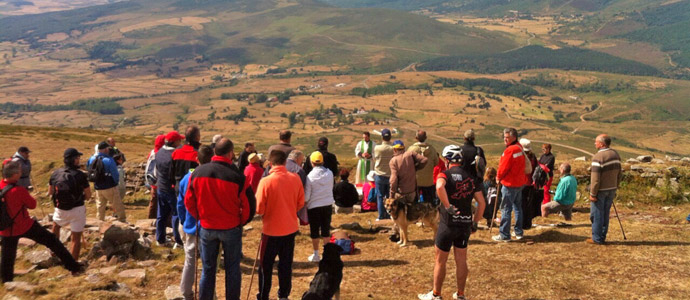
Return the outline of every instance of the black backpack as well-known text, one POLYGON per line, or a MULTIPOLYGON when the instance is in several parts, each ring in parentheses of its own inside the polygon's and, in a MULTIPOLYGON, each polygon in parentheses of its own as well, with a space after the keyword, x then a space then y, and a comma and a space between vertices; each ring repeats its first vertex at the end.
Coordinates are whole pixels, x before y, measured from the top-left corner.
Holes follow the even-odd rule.
MULTIPOLYGON (((8 208, 4 197, 4 195, 16 186, 13 184, 7 184, 0 192, 0 230, 4 230, 9 228, 13 226, 14 220, 17 216, 13 218, 9 215, 8 208)), ((21 209, 17 214, 21 213, 21 209)))
POLYGON ((544 170, 541 166, 541 163, 536 169, 532 177, 533 182, 534 184, 537 188, 541 188, 545 186, 549 179, 549 173, 545 171, 544 170))
POLYGON ((99 156, 98 155, 89 167, 88 165, 87 172, 88 170, 87 178, 89 182, 102 182, 105 178, 105 169, 103 161, 103 157, 99 156))
POLYGON ((72 209, 80 197, 76 196, 79 192, 77 189, 77 184, 76 179, 73 173, 72 174, 68 168, 63 168, 58 170, 54 179, 53 185, 55 189, 53 196, 53 202, 55 206, 60 209, 67 210, 72 209))

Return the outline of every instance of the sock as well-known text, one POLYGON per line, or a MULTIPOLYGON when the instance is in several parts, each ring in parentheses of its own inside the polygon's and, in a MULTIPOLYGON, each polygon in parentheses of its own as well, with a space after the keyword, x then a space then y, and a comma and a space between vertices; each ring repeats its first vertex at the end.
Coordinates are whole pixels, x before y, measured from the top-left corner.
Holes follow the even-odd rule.
POLYGON ((313 254, 314 254, 315 257, 319 256, 319 254, 318 250, 314 250, 313 254))
POLYGON ((433 296, 440 296, 440 293, 436 292, 438 291, 433 290, 433 296))
POLYGON ((457 293, 458 297, 463 296, 464 296, 464 292, 462 291, 458 291, 457 293))

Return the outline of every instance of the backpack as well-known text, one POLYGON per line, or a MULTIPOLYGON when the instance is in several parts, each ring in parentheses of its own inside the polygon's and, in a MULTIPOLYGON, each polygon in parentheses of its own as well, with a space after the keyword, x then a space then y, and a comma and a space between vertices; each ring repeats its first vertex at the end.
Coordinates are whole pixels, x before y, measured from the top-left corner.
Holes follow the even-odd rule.
POLYGON ((88 166, 87 171, 88 172, 87 176, 87 180, 90 182, 102 182, 105 178, 105 167, 103 161, 103 157, 99 156, 97 156, 93 162, 88 166))
POLYGON ((544 169, 547 167, 542 164, 539 164, 539 166, 535 171, 532 177, 533 182, 536 187, 539 188, 543 187, 547 182, 549 179, 549 173, 544 169))
POLYGON ((527 175, 532 175, 533 170, 532 167, 531 161, 521 146, 520 148, 525 159, 525 163, 524 174, 527 175))
POLYGON ((74 195, 78 193, 77 188, 77 184, 75 176, 66 168, 62 168, 57 171, 53 184, 55 188, 53 196, 53 203, 56 207, 60 209, 67 210, 72 209, 76 203, 80 199, 74 195))
POLYGON ((477 151, 477 153, 475 157, 475 165, 477 173, 477 178, 481 178, 480 179, 484 178, 485 173, 487 164, 485 159, 482 157, 483 151, 484 150, 480 147, 476 147, 477 151))
POLYGON ((13 226, 14 220, 21 212, 21 209, 13 219, 9 214, 8 209, 6 202, 4 198, 5 194, 16 186, 13 184, 9 184, 3 188, 0 192, 0 230, 4 230, 9 228, 13 226))
POLYGON ((494 201, 496 201, 498 196, 498 192, 496 187, 491 186, 487 188, 487 192, 486 199, 488 204, 494 203, 494 201))

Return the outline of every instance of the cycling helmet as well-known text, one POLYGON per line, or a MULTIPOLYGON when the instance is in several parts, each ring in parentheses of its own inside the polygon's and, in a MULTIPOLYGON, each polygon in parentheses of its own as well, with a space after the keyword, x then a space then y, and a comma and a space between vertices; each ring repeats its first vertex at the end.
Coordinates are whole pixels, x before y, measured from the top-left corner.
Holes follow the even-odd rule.
POLYGON ((451 162, 460 162, 462 159, 462 149, 460 146, 456 145, 447 145, 443 150, 442 154, 444 158, 451 162))

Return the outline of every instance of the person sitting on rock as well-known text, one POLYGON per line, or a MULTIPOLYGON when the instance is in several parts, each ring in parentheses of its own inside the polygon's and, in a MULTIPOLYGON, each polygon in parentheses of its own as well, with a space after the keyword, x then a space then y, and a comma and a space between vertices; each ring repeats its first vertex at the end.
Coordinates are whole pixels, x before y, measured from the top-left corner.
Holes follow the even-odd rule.
POLYGON ((61 261, 67 270, 71 271, 73 275, 80 273, 84 270, 59 240, 56 236, 52 234, 44 228, 36 221, 29 216, 28 209, 35 209, 37 204, 36 200, 29 193, 27 189, 17 184, 22 175, 21 166, 19 162, 10 162, 3 168, 2 173, 3 179, 0 183, 0 187, 8 214, 13 220, 12 224, 0 231, 0 236, 2 236, 0 262, 0 274, 3 283, 13 281, 14 275, 14 265, 16 258, 18 242, 20 238, 27 238, 45 246, 51 250, 61 261))

